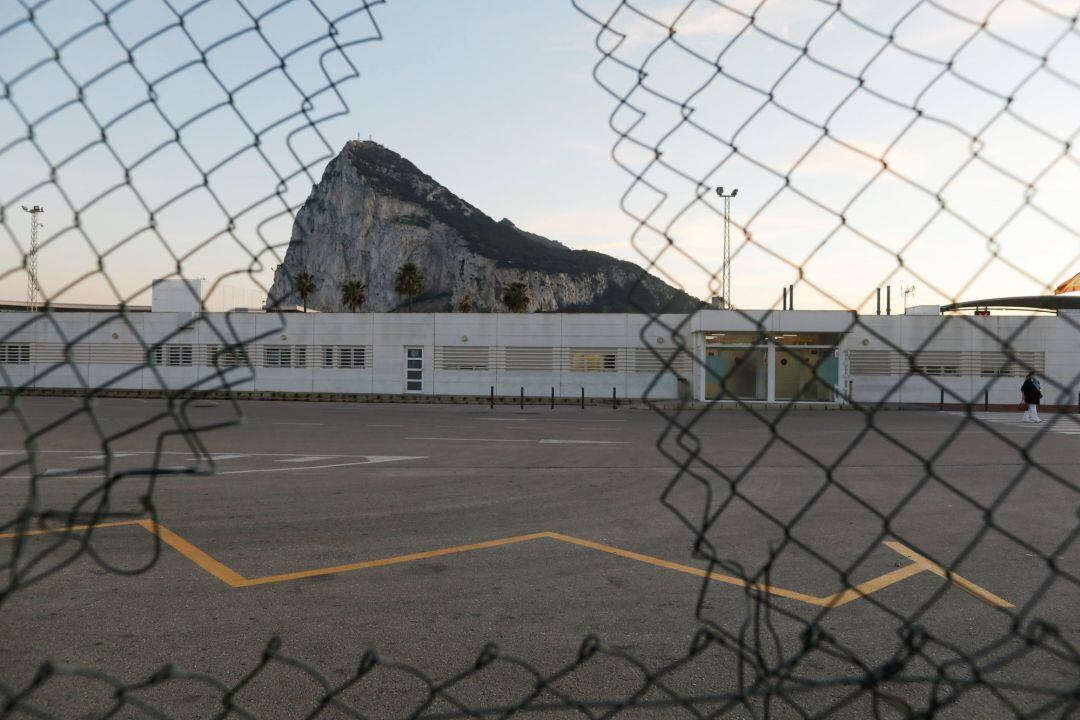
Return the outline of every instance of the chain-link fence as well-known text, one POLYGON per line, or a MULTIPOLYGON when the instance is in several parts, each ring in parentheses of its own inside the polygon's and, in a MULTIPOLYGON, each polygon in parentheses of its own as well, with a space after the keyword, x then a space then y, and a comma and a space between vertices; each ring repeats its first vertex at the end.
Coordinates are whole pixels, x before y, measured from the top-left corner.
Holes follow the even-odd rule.
MULTIPOLYGON (((27 685, 0 684, 3 717, 50 717, 36 701, 59 678, 86 678, 109 688, 100 716, 172 717, 153 693, 178 685, 210 696, 218 717, 259 715, 248 701, 277 669, 304 675, 314 685, 307 717, 373 717, 364 700, 392 687, 414 699, 388 713, 395 717, 507 717, 526 710, 547 717, 1070 717, 1080 711, 1080 651, 1076 646, 1075 518, 1080 490, 1073 467, 1038 460, 1033 449, 1052 429, 1017 438, 979 416, 978 399, 1011 377, 989 372, 974 395, 960 395, 944 371, 920 359, 936 340, 961 327, 1012 366, 1039 370, 1014 342, 1034 315, 998 334, 977 317, 941 317, 915 346, 899 342, 867 318, 879 288, 911 284, 934 305, 987 295, 1004 283, 1037 295, 1053 289, 1080 261, 1075 139, 1080 129, 1080 5, 1048 1, 858 3, 796 0, 652 2, 572 1, 595 33, 595 82, 611 99, 612 160, 630 177, 620 207, 637 225, 630 239, 647 270, 693 292, 705 286, 744 318, 755 349, 777 341, 769 317, 798 306, 851 311, 845 333, 861 333, 902 360, 903 371, 882 381, 886 398, 914 383, 928 384, 964 416, 951 435, 917 448, 878 420, 884 404, 861 400, 845 382, 839 392, 858 419, 834 460, 824 461, 789 429, 799 391, 772 409, 738 399, 734 404, 772 437, 745 462, 718 464, 703 453, 702 422, 718 405, 653 406, 667 423, 657 445, 675 471, 660 498, 690 532, 696 558, 743 585, 746 611, 733 623, 709 612, 715 577, 704 579, 696 606, 700 629, 680 658, 658 665, 589 637, 561 670, 543 671, 490 645, 458 674, 442 678, 365 653, 343 683, 285 653, 275 640, 236 684, 170 666, 134 684, 86 667, 46 664, 27 685), (1022 551, 1045 572, 988 639, 966 644, 928 618, 952 584, 945 582, 916 607, 882 601, 853 580, 866 557, 897 534, 898 520, 927 488, 945 489, 984 520, 940 563, 914 555, 945 578, 989 538, 1022 551), (987 492, 957 483, 943 459, 960 433, 972 426, 1023 460, 987 492), (837 493, 879 528, 843 559, 804 539, 796 526, 822 504, 825 493, 837 493), (869 437, 921 468, 894 502, 876 503, 842 475, 869 437), (794 611, 770 589, 773 568, 791 555, 814 558, 844 588, 811 614, 794 611), (793 453, 822 483, 794 512, 780 514, 745 481, 774 454, 793 453), (1052 484, 1054 505, 1074 519, 1064 534, 1039 542, 995 514, 1010 497, 1031 492, 1034 476, 1052 484), (888 653, 875 652, 830 632, 830 616, 855 597, 890 619, 888 653), (737 563, 717 534, 738 507, 781 537, 759 564, 737 563), (724 207, 713 188, 727 183, 732 200, 732 261, 728 267, 714 246, 724 207), (629 676, 628 691, 608 698, 582 692, 592 677, 629 676), (1045 618, 1048 599, 1067 606, 1064 623, 1045 618), (673 497, 690 485, 701 495, 693 507, 673 497), (484 684, 504 689, 496 699, 474 691, 484 684)), ((0 204, 5 241, 0 281, 44 305, 0 339, 34 328, 59 348, 55 360, 28 382, 11 374, 15 358, 0 363, 7 399, 0 413, 23 430, 26 452, 0 455, 0 476, 26 490, 23 506, 0 526, 5 538, 1 602, 87 556, 109 572, 137 573, 154 566, 164 550, 158 537, 140 567, 117 567, 93 543, 101 526, 157 516, 157 478, 213 468, 204 436, 242 419, 241 405, 233 399, 231 420, 201 424, 189 411, 210 383, 172 389, 124 428, 103 419, 95 397, 124 379, 82 376, 76 348, 86 335, 110 327, 131 334, 143 349, 128 371, 158 373, 154 358, 166 341, 145 341, 127 308, 148 292, 111 274, 134 258, 177 279, 207 253, 236 259, 214 282, 259 286, 281 256, 303 195, 337 147, 322 128, 347 113, 357 45, 380 39, 377 2, 58 2, 18 2, 0 14, 0 204), (42 491, 40 454, 57 429, 77 417, 91 422, 103 451, 101 461, 77 472, 102 479, 70 507, 54 506, 42 491), (41 427, 21 408, 25 391, 66 372, 87 392, 60 417, 41 427), (108 291, 112 305, 80 336, 67 336, 55 317, 65 302, 90 288, 108 291), (162 424, 157 453, 147 467, 117 469, 110 448, 132 433, 162 424), (204 463, 171 470, 160 449, 177 437, 204 463), (46 207, 36 253, 28 246, 20 204, 46 207), (31 263, 41 254, 64 281, 36 287, 31 263), (136 505, 118 506, 116 488, 141 482, 136 505)), ((225 358, 260 338, 214 327, 222 354, 212 389, 238 386, 254 369, 230 367, 225 358)), ((1070 406, 1080 381, 1076 372, 1045 375, 1043 392, 1052 405, 1070 406)), ((644 334, 680 337, 696 315, 655 315, 644 334)), ((685 346, 679 349, 720 393, 735 379, 685 346)), ((779 344, 775 352, 817 378, 823 367, 779 344)), ((1075 316, 1060 314, 1066 345, 1080 336, 1075 316)), ((175 336, 204 321, 197 314, 175 336)))

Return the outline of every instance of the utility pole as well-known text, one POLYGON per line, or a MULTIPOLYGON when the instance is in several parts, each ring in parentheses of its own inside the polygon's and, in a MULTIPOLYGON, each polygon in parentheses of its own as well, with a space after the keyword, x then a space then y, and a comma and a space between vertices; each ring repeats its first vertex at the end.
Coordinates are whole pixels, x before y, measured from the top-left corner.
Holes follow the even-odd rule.
POLYGON ((731 223, 730 214, 731 200, 738 194, 738 188, 734 189, 728 194, 724 194, 724 187, 716 187, 716 193, 724 201, 723 218, 723 257, 720 281, 720 289, 721 307, 729 310, 732 306, 731 297, 732 293, 731 272, 731 223))
POLYGON ((38 205, 28 208, 24 205, 22 209, 30 214, 31 218, 30 251, 27 257, 28 282, 27 287, 27 310, 32 312, 38 310, 38 231, 44 225, 38 221, 38 215, 44 212, 44 208, 38 205))

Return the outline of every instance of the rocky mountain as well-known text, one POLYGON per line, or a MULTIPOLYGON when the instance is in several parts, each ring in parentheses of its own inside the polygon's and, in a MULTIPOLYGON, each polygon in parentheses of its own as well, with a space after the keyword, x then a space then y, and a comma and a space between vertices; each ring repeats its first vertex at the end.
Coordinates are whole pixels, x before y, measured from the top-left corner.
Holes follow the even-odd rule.
POLYGON ((326 312, 345 312, 339 287, 353 276, 368 285, 364 311, 404 311, 408 300, 394 292, 395 272, 408 260, 418 264, 426 274, 426 291, 412 302, 414 311, 451 311, 465 295, 478 311, 504 311, 501 294, 508 283, 523 282, 529 287, 529 311, 602 312, 650 311, 687 312, 700 305, 698 300, 643 272, 639 266, 596 252, 570 249, 560 243, 516 228, 509 220, 496 221, 461 199, 399 155, 372 141, 350 141, 329 165, 297 215, 283 265, 277 268, 266 306, 300 304, 291 279, 303 271, 314 276, 316 291, 308 298, 308 307, 326 312), (627 298, 632 288, 637 306, 627 298))

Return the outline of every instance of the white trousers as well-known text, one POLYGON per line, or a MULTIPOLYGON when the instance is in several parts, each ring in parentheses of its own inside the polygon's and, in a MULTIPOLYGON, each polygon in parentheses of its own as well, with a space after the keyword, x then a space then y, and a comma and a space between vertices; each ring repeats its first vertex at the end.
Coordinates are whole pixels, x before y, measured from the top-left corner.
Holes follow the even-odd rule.
POLYGON ((1025 422, 1041 422, 1037 410, 1037 405, 1029 403, 1023 418, 1025 422))

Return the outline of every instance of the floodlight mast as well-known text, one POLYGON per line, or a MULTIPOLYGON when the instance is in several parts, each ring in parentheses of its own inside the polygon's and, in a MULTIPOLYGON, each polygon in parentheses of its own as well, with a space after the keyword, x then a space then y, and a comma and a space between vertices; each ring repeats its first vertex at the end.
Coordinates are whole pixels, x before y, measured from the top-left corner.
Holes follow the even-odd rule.
POLYGON ((731 300, 732 291, 731 272, 731 223, 730 214, 731 200, 739 193, 737 188, 732 189, 730 193, 726 194, 721 186, 716 188, 716 193, 724 201, 723 218, 723 256, 720 281, 720 301, 722 310, 733 307, 731 300))
POLYGON ((38 311, 38 230, 44 225, 38 221, 38 216, 44 212, 44 208, 38 205, 28 208, 23 204, 22 209, 31 215, 30 251, 27 256, 28 283, 27 288, 27 311, 38 311))

